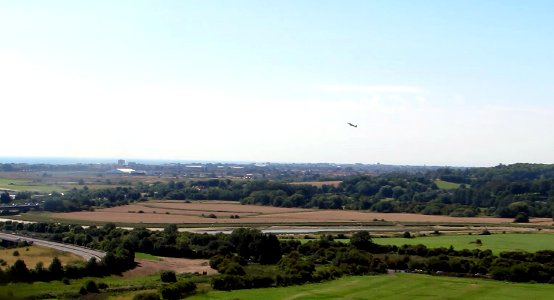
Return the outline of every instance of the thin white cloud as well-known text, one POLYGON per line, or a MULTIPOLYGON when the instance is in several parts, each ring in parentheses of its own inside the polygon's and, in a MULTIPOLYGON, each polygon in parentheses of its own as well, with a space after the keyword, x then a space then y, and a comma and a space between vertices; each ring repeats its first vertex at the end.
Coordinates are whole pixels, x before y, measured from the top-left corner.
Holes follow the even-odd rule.
POLYGON ((424 89, 418 86, 400 85, 324 85, 319 87, 320 90, 330 92, 354 92, 358 93, 379 94, 424 94, 428 92, 424 89))

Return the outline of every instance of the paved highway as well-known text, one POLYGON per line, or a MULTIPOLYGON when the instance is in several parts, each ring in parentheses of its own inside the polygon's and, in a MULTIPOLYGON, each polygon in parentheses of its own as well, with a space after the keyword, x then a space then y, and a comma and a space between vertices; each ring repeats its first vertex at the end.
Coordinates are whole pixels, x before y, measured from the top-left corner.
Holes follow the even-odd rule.
POLYGON ((47 247, 63 251, 72 253, 82 257, 86 260, 88 260, 91 258, 95 258, 98 262, 105 256, 105 252, 103 252, 91 249, 73 245, 60 243, 34 238, 12 234, 4 233, 0 233, 0 239, 3 239, 13 241, 24 241, 33 242, 34 245, 38 245, 47 247))
POLYGON ((16 209, 37 208, 41 206, 37 203, 35 204, 24 204, 16 205, 18 204, 6 205, 0 205, 0 210, 11 209, 16 209))

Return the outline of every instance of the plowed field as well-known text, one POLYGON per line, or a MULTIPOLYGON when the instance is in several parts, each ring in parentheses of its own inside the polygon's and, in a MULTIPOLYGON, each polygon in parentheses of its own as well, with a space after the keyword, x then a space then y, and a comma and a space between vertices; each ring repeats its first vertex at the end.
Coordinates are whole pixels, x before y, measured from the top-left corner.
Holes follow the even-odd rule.
MULTIPOLYGON (((110 208, 100 209, 93 211, 51 214, 56 218, 90 221, 128 223, 176 223, 199 224, 236 224, 245 223, 254 224, 323 223, 349 223, 370 222, 376 220, 395 222, 455 223, 482 223, 489 224, 512 223, 512 219, 488 217, 478 217, 470 218, 399 213, 381 213, 341 210, 327 210, 292 208, 286 208, 251 205, 242 205, 236 202, 222 201, 208 201, 187 203, 182 201, 150 201, 140 203, 110 208)), ((537 218, 530 221, 534 223, 552 224, 552 219, 546 218, 537 218)))

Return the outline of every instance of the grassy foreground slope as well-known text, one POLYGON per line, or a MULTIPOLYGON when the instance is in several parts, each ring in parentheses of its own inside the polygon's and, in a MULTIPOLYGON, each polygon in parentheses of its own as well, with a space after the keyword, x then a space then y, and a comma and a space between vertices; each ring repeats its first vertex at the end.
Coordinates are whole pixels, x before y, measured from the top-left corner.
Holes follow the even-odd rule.
POLYGON ((5 285, 0 285, 0 299, 23 299, 27 298, 36 299, 65 299, 72 297, 78 296, 78 292, 81 287, 85 285, 87 281, 93 280, 97 283, 106 283, 111 290, 122 289, 124 290, 129 289, 147 289, 149 288, 156 289, 159 284, 159 274, 128 278, 114 275, 102 278, 88 277, 71 280, 68 285, 60 281, 26 283, 12 283, 5 285))
POLYGON ((243 300, 256 299, 272 300, 297 299, 458 299, 462 300, 471 299, 549 299, 554 291, 554 285, 544 284, 520 284, 489 280, 460 278, 398 273, 391 275, 346 277, 333 281, 323 283, 281 288, 272 288, 234 291, 228 292, 214 291, 188 298, 197 300, 204 299, 239 299, 243 300))
POLYGON ((431 248, 444 247, 448 248, 452 245, 456 250, 469 249, 482 249, 480 250, 491 249, 493 253, 497 254, 503 251, 520 251, 535 252, 541 250, 554 250, 554 234, 544 234, 538 233, 512 234, 509 233, 505 234, 479 235, 446 235, 422 237, 410 238, 374 238, 373 242, 384 245, 394 245, 401 246, 405 244, 413 245, 422 244, 431 248), (483 243, 480 245, 474 242, 478 239, 483 243))

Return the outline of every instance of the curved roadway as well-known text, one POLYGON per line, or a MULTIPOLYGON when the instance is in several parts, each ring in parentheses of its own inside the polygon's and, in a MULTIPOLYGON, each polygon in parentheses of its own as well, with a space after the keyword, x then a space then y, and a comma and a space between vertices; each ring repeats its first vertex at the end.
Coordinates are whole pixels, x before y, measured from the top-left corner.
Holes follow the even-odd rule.
POLYGON ((99 262, 106 254, 105 252, 99 251, 92 249, 87 248, 73 245, 54 242, 45 240, 12 234, 4 233, 0 233, 0 239, 3 239, 13 241, 24 241, 31 242, 35 245, 39 245, 71 253, 83 257, 87 262, 90 258, 94 258, 99 262))

